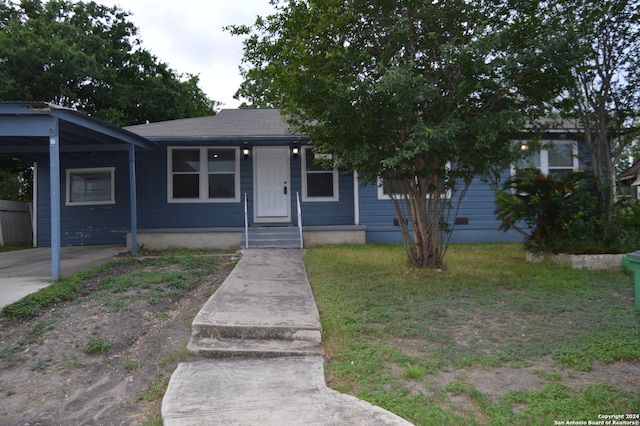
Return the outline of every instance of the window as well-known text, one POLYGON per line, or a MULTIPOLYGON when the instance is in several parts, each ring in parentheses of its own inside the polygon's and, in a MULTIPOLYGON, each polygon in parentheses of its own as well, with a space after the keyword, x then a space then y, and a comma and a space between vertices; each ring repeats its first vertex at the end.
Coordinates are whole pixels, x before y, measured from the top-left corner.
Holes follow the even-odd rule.
POLYGON ((338 184, 339 178, 337 169, 333 168, 326 168, 322 165, 316 162, 317 159, 330 159, 332 156, 325 154, 314 154, 311 147, 305 147, 302 151, 302 161, 305 166, 302 176, 303 182, 303 201, 339 201, 339 188, 338 184))
POLYGON ((107 168, 66 169, 66 205, 90 205, 115 204, 115 167, 107 168))
POLYGON ((402 184, 399 180, 387 180, 385 183, 385 180, 381 178, 378 178, 378 184, 377 182, 378 190, 378 200, 391 200, 391 195, 387 191, 385 184, 386 183, 392 187, 394 194, 400 195, 399 199, 400 198, 404 198, 406 195, 403 193, 402 184))
POLYGON ((239 148, 232 148, 188 147, 190 148, 169 148, 168 175, 168 196, 169 202, 236 202, 240 200, 239 157, 239 148))
MULTIPOLYGON (((578 147, 576 141, 555 141, 549 148, 540 150, 537 154, 532 153, 528 158, 520 163, 519 166, 524 167, 537 167, 544 175, 552 174, 559 178, 561 178, 570 172, 579 170, 578 147)), ((516 167, 512 165, 511 176, 515 176, 517 172, 516 167)), ((526 143, 522 142, 518 142, 524 147, 522 149, 526 150, 526 143)), ((549 143, 552 141, 541 141, 544 143, 549 143)))
POLYGON ((555 142, 553 146, 540 152, 540 159, 541 171, 545 174, 554 174, 557 178, 561 178, 570 172, 578 170, 579 166, 579 163, 577 155, 577 143, 570 141, 564 141, 562 142, 555 142))
MULTIPOLYGON (((377 196, 378 200, 391 200, 391 197, 384 185, 385 180, 381 178, 377 178, 377 196)), ((401 181, 392 179, 388 182, 393 190, 395 194, 400 196, 396 198, 405 198, 407 194, 403 194, 403 189, 401 181)), ((446 193, 442 196, 447 198, 451 198, 451 190, 447 189, 446 193)), ((451 163, 448 161, 444 168, 448 171, 451 169, 451 163)), ((445 188, 445 182, 441 182, 443 191, 445 188)), ((426 198, 428 198, 432 195, 428 194, 426 198)), ((416 181, 417 184, 417 178, 416 181)))

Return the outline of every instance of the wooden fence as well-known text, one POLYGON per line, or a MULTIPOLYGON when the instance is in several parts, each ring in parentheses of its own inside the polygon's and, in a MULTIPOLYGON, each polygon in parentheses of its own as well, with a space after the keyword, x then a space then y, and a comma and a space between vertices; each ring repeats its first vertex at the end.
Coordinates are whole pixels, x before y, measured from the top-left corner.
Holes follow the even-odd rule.
POLYGON ((27 245, 31 243, 32 239, 32 212, 31 203, 27 203, 10 201, 0 200, 0 246, 19 245, 27 245))

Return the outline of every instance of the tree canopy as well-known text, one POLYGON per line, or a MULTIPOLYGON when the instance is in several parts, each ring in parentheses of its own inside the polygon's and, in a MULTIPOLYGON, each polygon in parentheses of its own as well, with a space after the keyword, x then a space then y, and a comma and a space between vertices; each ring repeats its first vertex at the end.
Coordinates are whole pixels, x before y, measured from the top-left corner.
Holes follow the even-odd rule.
POLYGON ((24 0, 19 3, 3 0, 0 3, 0 100, 9 101, 44 101, 75 108, 118 125, 125 125, 214 114, 217 103, 209 99, 199 86, 199 76, 179 74, 142 47, 137 28, 129 19, 129 14, 118 7, 108 7, 92 2, 73 2, 69 0, 24 0))
POLYGON ((605 210, 611 213, 615 195, 616 167, 640 133, 640 3, 636 0, 601 0, 595 8, 592 1, 582 0, 567 0, 558 3, 563 28, 572 28, 579 35, 577 48, 584 54, 572 69, 572 84, 557 104, 562 115, 575 121, 577 129, 582 133, 589 155, 590 168, 596 178, 598 194, 605 210))
POLYGON ((252 27, 230 27, 234 34, 245 36, 243 83, 238 94, 250 100, 256 106, 279 106, 295 130, 310 136, 317 151, 332 154, 336 166, 358 171, 365 182, 382 184, 390 195, 397 213, 410 260, 416 266, 442 267, 457 207, 474 177, 490 175, 506 167, 520 155, 510 139, 542 114, 543 107, 566 86, 572 57, 571 34, 559 31, 557 18, 547 2, 516 2, 500 0, 418 2, 413 0, 378 1, 352 0, 292 0, 274 3, 277 12, 268 17, 259 17, 252 27))

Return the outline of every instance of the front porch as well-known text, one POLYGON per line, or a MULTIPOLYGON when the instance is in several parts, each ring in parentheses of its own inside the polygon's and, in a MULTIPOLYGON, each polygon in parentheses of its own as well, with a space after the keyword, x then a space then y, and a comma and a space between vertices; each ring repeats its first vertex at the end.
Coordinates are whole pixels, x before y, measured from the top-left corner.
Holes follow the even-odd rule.
MULTIPOLYGON (((222 227, 218 228, 182 228, 160 229, 138 229, 137 238, 138 245, 147 249, 186 248, 204 248, 237 249, 246 247, 245 234, 245 228, 239 227, 222 227)), ((366 226, 360 225, 332 225, 328 226, 303 226, 303 248, 324 244, 364 244, 366 240, 366 226)), ((280 248, 300 248, 298 236, 299 232, 298 228, 289 224, 278 226, 259 226, 255 224, 249 227, 249 247, 280 248), (293 241, 294 232, 296 239, 293 241)), ((127 235, 127 247, 131 248, 131 234, 130 231, 127 235)))

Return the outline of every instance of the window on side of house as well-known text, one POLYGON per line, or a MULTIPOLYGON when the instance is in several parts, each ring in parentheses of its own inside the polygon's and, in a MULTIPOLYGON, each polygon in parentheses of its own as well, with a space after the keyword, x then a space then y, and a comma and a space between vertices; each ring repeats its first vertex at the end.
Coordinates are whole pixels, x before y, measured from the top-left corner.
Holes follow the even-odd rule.
POLYGON ((402 183, 396 180, 387 180, 380 178, 378 178, 377 186, 378 190, 378 200, 391 200, 391 194, 387 191, 391 190, 394 194, 398 194, 402 199, 407 195, 403 193, 402 183))
POLYGON ((239 191, 240 182, 239 171, 239 149, 231 147, 212 148, 208 147, 195 147, 181 148, 169 147, 168 152, 168 202, 236 202, 240 200, 239 191))
MULTIPOLYGON (((377 180, 377 196, 378 200, 391 200, 391 197, 388 191, 390 189, 394 194, 398 194, 400 196, 397 198, 403 198, 407 196, 404 194, 402 184, 399 180, 386 180, 379 177, 377 180)), ((443 196, 447 198, 451 198, 451 190, 447 190, 443 196)), ((445 166, 446 170, 450 170, 451 165, 449 161, 445 166)), ((428 194, 428 199, 430 196, 428 194)))
POLYGON ((559 178, 563 177, 572 171, 577 171, 579 167, 579 164, 577 148, 577 143, 572 141, 556 141, 553 146, 540 152, 540 161, 541 171, 547 175, 552 174, 559 178))
POLYGON ((339 177, 337 168, 327 168, 322 165, 317 163, 315 159, 326 159, 331 157, 329 155, 321 154, 314 154, 312 148, 306 146, 302 151, 302 161, 304 168, 302 176, 303 196, 303 201, 339 201, 339 177))
MULTIPOLYGON (((541 173, 546 175, 553 174, 557 178, 561 178, 570 172, 579 170, 578 147, 576 141, 555 141, 552 146, 537 153, 531 153, 528 158, 519 164, 520 167, 537 167, 541 173)), ((511 176, 516 176, 517 170, 514 164, 511 169, 511 176)), ((519 142, 525 151, 526 149, 526 142, 519 142)), ((541 141, 544 143, 548 143, 552 141, 541 141)))
POLYGON ((102 168, 66 169, 66 206, 115 204, 115 167, 106 167, 102 168))

